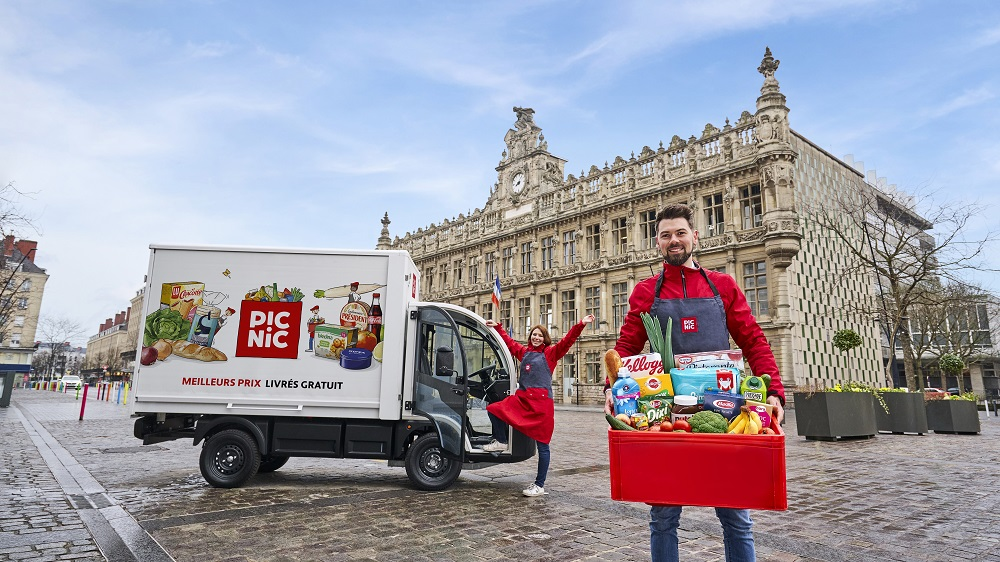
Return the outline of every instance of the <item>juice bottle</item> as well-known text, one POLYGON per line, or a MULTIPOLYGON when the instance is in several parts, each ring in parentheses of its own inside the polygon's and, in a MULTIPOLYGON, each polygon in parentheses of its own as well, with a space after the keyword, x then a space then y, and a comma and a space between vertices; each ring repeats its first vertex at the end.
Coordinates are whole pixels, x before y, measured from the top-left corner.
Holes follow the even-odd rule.
POLYGON ((612 387, 612 394, 615 414, 625 414, 630 416, 638 411, 639 385, 631 376, 630 372, 626 368, 622 367, 618 373, 617 379, 612 387))

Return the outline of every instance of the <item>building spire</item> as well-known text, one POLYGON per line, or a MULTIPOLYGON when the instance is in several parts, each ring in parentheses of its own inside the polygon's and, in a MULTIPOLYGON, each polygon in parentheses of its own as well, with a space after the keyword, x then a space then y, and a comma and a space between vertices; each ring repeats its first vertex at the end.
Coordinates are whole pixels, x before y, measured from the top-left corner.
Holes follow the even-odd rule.
POLYGON ((387 211, 381 220, 382 228, 376 249, 387 250, 391 248, 391 239, 390 239, 388 227, 391 222, 388 217, 387 211))

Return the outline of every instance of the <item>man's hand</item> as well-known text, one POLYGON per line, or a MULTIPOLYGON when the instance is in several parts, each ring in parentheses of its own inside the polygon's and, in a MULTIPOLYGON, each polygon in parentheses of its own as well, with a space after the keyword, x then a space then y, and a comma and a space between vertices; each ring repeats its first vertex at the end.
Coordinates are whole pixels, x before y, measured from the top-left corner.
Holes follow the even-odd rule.
POLYGON ((485 322, 487 326, 492 328, 497 326, 499 325, 496 321, 492 320, 486 320, 486 322, 485 322))
POLYGON ((595 320, 595 316, 593 314, 589 314, 582 319, 582 323, 586 324, 585 325, 590 323, 594 321, 595 320))
POLYGON ((604 410, 606 414, 610 415, 614 415, 613 402, 612 393, 611 389, 605 390, 606 401, 604 410))
POLYGON ((775 407, 775 415, 777 422, 779 425, 782 423, 784 415, 783 407, 782 407, 780 399, 776 396, 768 396, 766 402, 772 405, 775 407))

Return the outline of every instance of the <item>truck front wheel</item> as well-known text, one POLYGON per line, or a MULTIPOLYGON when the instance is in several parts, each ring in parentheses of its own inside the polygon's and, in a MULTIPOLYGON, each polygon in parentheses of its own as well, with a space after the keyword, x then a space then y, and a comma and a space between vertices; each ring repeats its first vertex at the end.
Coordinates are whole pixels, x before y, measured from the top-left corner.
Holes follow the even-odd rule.
POLYGON ((428 491, 437 491, 446 489, 451 486, 458 477, 462 469, 461 461, 446 457, 440 447, 439 436, 435 433, 427 433, 416 439, 408 450, 405 462, 407 476, 417 489, 428 491))
POLYGON ((205 442, 200 457, 200 469, 205 480, 214 487, 225 488, 239 488, 257 473, 261 460, 258 447, 254 438, 245 431, 238 429, 226 429, 212 436, 205 442))

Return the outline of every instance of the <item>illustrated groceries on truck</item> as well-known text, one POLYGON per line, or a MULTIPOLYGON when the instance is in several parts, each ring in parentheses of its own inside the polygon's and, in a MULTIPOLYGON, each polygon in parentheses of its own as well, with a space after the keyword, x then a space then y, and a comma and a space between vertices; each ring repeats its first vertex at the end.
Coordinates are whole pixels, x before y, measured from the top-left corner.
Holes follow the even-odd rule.
POLYGON ((449 487, 464 469, 525 460, 535 455, 535 442, 512 429, 507 451, 486 453, 481 447, 490 441, 492 427, 485 407, 513 392, 515 367, 510 353, 481 317, 457 305, 419 302, 419 274, 407 252, 152 246, 145 293, 143 331, 131 405, 135 436, 148 444, 183 438, 202 445, 199 468, 206 481, 216 487, 240 487, 259 472, 277 471, 292 456, 379 459, 404 468, 415 488, 437 491, 449 487))

